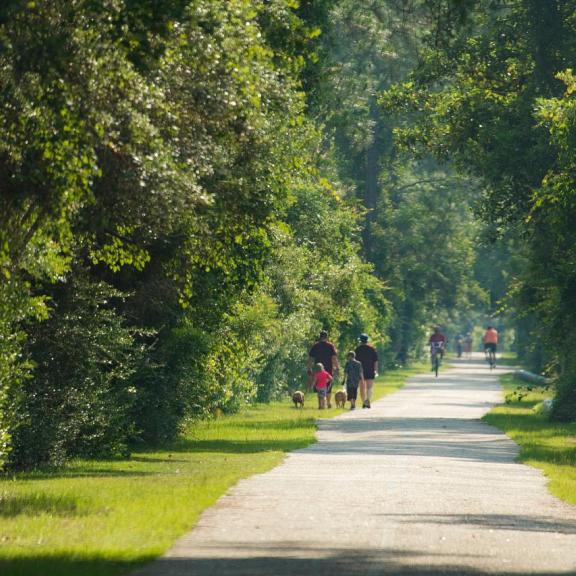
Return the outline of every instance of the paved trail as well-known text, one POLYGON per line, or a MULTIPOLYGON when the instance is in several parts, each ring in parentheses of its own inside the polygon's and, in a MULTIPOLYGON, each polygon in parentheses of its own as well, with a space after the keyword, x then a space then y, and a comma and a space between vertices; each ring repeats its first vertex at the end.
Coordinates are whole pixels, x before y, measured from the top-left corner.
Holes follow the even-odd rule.
POLYGON ((428 375, 414 377, 403 390, 376 403, 371 410, 358 410, 321 423, 317 444, 292 454, 271 472, 242 481, 203 515, 195 530, 180 540, 167 556, 138 572, 138 576, 262 576, 441 575, 539 575, 576 574, 576 508, 564 504, 549 495, 541 472, 514 462, 518 447, 501 433, 478 420, 501 397, 496 379, 480 361, 461 364, 436 379, 428 375))

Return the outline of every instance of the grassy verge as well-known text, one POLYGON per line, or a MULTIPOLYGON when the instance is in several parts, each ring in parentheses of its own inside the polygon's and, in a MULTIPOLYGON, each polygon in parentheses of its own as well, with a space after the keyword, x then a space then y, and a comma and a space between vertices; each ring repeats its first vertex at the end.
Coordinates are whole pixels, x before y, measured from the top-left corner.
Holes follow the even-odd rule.
POLYGON ((519 457, 520 461, 543 470, 549 481, 549 489, 554 495, 567 502, 576 505, 576 423, 568 424, 549 421, 546 415, 541 409, 543 401, 551 395, 541 388, 534 387, 530 391, 524 384, 520 395, 514 394, 519 384, 511 375, 504 375, 501 380, 507 399, 507 403, 496 407, 483 418, 486 422, 500 429, 521 446, 521 451, 519 457))
POLYGON ((496 362, 498 366, 518 366, 518 360, 516 354, 513 352, 503 352, 497 354, 496 362))
MULTIPOLYGON (((287 452, 313 443, 317 417, 334 416, 342 411, 318 412, 314 397, 309 393, 305 410, 295 410, 288 401, 253 407, 239 414, 200 424, 173 444, 161 450, 136 453, 128 460, 102 461, 77 461, 58 471, 33 473, 0 480, 0 573, 12 576, 52 575, 63 576, 109 576, 125 573, 163 553, 177 538, 193 526, 204 509, 212 504, 232 485, 240 479, 268 470, 281 462, 287 452)), ((409 376, 423 369, 419 365, 412 370, 392 372, 379 379, 375 389, 374 399, 397 390, 409 376)))

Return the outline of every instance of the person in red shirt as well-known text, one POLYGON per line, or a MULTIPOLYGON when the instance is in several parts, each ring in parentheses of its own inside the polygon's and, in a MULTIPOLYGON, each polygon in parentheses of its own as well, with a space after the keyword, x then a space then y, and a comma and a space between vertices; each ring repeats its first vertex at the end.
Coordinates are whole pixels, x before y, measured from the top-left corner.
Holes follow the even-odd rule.
POLYGON ((446 337, 441 331, 440 326, 435 326, 433 330, 433 334, 430 336, 429 341, 431 356, 432 360, 435 354, 440 354, 440 359, 443 359, 444 352, 446 345, 446 337))
POLYGON ((322 363, 316 363, 314 367, 314 388, 317 393, 318 399, 318 408, 322 409, 326 408, 326 403, 328 391, 331 386, 333 378, 331 374, 325 370, 322 363))
MULTIPOLYGON (((332 376, 337 376, 339 371, 339 365, 336 348, 332 343, 328 341, 328 331, 322 330, 319 335, 319 339, 312 347, 309 352, 308 361, 308 375, 312 377, 312 369, 315 364, 321 363, 324 369, 332 376)), ((327 392, 326 398, 328 408, 331 408, 331 385, 327 392)))

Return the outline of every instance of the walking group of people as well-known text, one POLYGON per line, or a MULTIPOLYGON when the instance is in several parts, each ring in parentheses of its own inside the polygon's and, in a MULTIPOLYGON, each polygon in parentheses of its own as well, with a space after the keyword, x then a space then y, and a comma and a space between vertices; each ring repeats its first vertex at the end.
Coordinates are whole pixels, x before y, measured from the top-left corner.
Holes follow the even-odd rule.
POLYGON ((469 333, 464 336, 458 334, 455 339, 455 347, 458 358, 462 358, 463 354, 464 354, 466 358, 470 359, 472 354, 473 342, 472 336, 469 333))
MULTIPOLYGON (((346 356, 342 385, 346 387, 347 399, 350 403, 350 409, 354 411, 359 392, 362 403, 362 408, 370 408, 374 381, 378 374, 378 355, 376 349, 368 343, 369 339, 368 334, 361 334, 358 339, 359 343, 355 350, 349 351, 346 356)), ((308 390, 313 389, 318 397, 318 405, 319 409, 331 408, 332 390, 335 380, 339 376, 340 368, 337 350, 333 343, 328 340, 328 334, 327 330, 321 330, 318 340, 309 351, 308 362, 308 390)), ((446 345, 446 337, 437 325, 429 339, 432 358, 436 354, 443 356, 446 345)), ((484 349, 487 355, 489 351, 495 352, 498 341, 498 333, 492 326, 488 326, 483 339, 484 349)), ((468 335, 465 339, 458 335, 456 342, 458 357, 462 356, 462 351, 471 355, 472 345, 472 338, 468 335)))
MULTIPOLYGON (((369 338, 367 334, 361 334, 356 349, 347 353, 342 385, 346 387, 347 399, 350 403, 350 409, 355 410, 359 391, 363 408, 370 408, 374 380, 378 375, 378 355, 376 349, 368 343, 369 338)), ((309 388, 313 387, 318 396, 318 409, 331 408, 332 389, 335 378, 339 376, 340 368, 337 351, 333 343, 328 340, 328 334, 327 330, 321 330, 319 339, 312 347, 309 352, 308 362, 309 388)))

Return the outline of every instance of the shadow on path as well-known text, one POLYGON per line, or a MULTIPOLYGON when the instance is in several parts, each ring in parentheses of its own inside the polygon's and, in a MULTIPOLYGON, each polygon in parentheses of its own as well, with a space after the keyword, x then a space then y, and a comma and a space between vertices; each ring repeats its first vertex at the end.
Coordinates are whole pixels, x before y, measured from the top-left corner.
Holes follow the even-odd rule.
MULTIPOLYGON (((556 576, 574 574, 572 558, 576 519, 554 509, 544 492, 541 479, 513 463, 519 449, 508 437, 478 419, 499 398, 497 376, 505 371, 490 372, 476 363, 433 379, 429 373, 411 378, 406 388, 369 410, 319 422, 318 442, 295 454, 272 473, 251 478, 205 515, 196 530, 183 537, 168 555, 136 572, 132 576, 521 576, 556 576), (345 507, 336 509, 332 498, 323 498, 318 486, 334 489, 332 478, 345 488, 335 499, 345 507), (360 488, 360 496, 350 502, 361 507, 363 514, 354 514, 345 495, 356 486, 360 488), (532 508, 525 506, 524 490, 533 490, 542 501, 532 508), (370 486, 374 497, 370 500, 362 497, 364 486, 370 486)), ((245 444, 220 448, 247 449, 245 444)))
POLYGON ((492 530, 506 530, 526 532, 572 534, 576 534, 576 521, 566 520, 562 521, 555 517, 537 517, 526 515, 482 514, 448 514, 436 515, 414 514, 378 514, 383 518, 387 518, 405 524, 457 525, 470 526, 477 528, 492 530))
POLYGON ((325 439, 307 449, 308 453, 321 454, 371 454, 401 456, 417 456, 471 460, 488 463, 509 463, 517 456, 518 448, 506 436, 496 433, 495 429, 479 421, 447 418, 389 418, 384 417, 358 420, 338 420, 324 421, 321 426, 322 432, 335 432, 341 437, 337 440, 325 439), (357 436, 362 432, 362 437, 357 436))
MULTIPOLYGON (((385 575, 396 576, 400 575, 413 576, 494 576, 495 572, 465 567, 467 556, 463 555, 432 553, 428 551, 419 553, 390 549, 375 550, 349 549, 318 549, 310 548, 303 550, 301 543, 285 542, 272 547, 265 546, 257 547, 250 543, 240 543, 232 549, 224 549, 221 557, 216 553, 218 549, 211 548, 209 557, 192 559, 162 558, 157 563, 137 572, 133 576, 245 576, 348 576, 385 575), (311 558, 302 557, 304 552, 317 557, 311 558), (292 554, 299 557, 283 557, 278 554, 292 554), (237 549, 243 557, 233 557, 237 549)), ((531 572, 531 576, 552 576, 566 572, 531 572)), ((518 576, 518 572, 509 572, 505 571, 498 572, 498 576, 518 576)))

